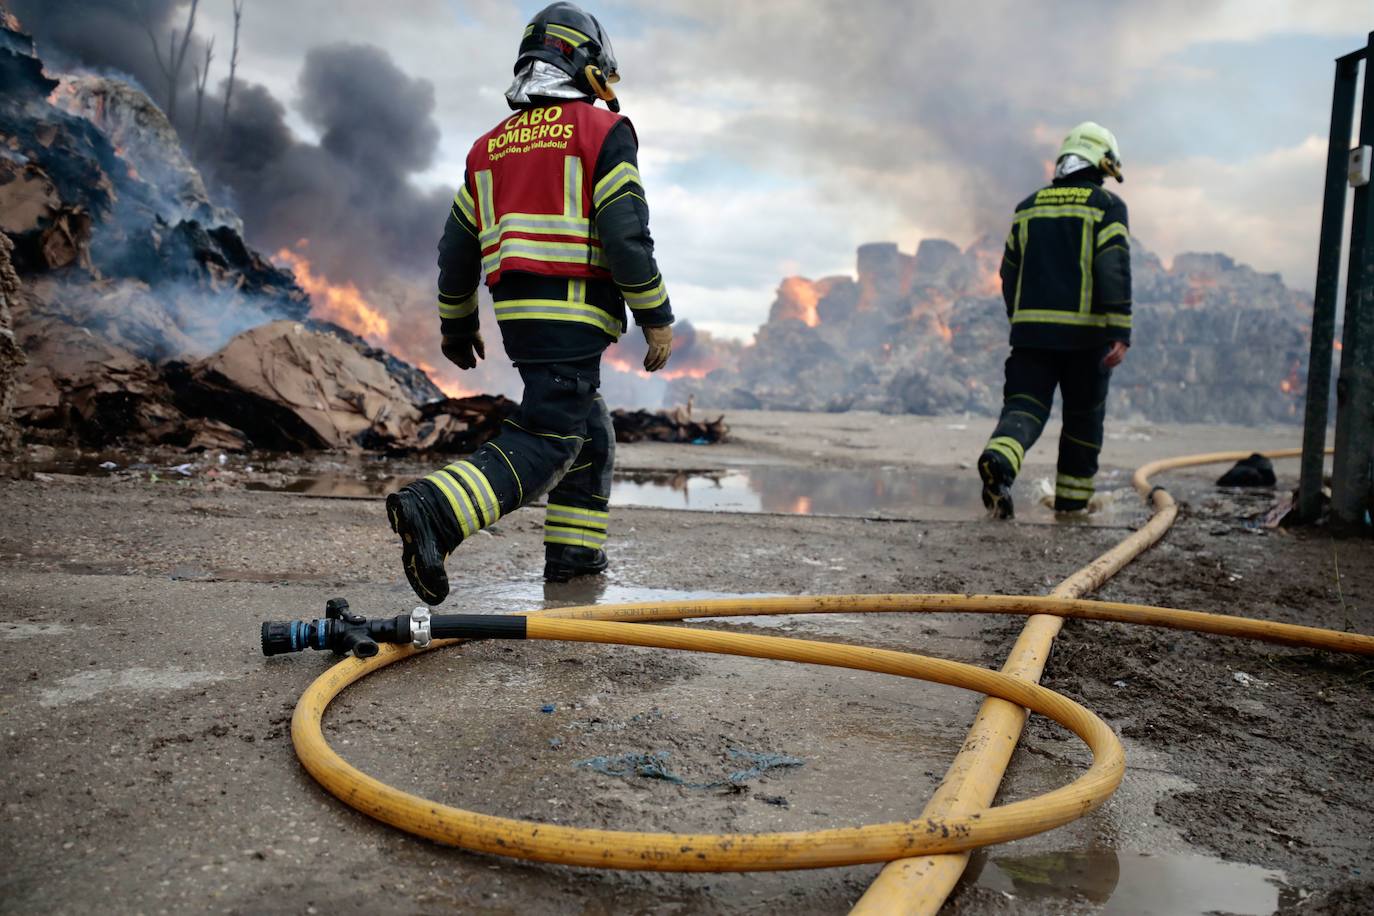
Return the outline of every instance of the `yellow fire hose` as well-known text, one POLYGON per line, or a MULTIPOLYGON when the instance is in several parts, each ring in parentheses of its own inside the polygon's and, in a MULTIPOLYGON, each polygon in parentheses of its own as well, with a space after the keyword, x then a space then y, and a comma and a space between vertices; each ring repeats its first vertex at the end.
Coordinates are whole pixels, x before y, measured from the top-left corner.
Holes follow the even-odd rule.
POLYGON ((613 643, 752 656, 873 671, 963 687, 989 695, 962 753, 926 811, 913 821, 795 833, 701 835, 579 829, 485 815, 441 805, 395 789, 353 768, 327 745, 320 726, 327 706, 344 688, 368 674, 418 652, 410 646, 386 645, 371 659, 346 658, 321 675, 303 694, 292 719, 292 739, 303 766, 331 793, 362 812, 420 836, 471 850, 570 865, 674 871, 739 871, 821 867, 885 861, 890 863, 858 906, 873 912, 911 912, 912 897, 935 900, 923 878, 953 872, 952 887, 971 848, 1027 836, 1067 823, 1100 805, 1118 785, 1125 764, 1121 746, 1110 728, 1083 706, 1036 684, 1053 636, 1066 616, 1168 627, 1374 656, 1374 637, 1229 616, 1076 598, 1095 587, 1162 535, 1177 509, 1163 490, 1150 491, 1149 474, 1159 469, 1243 458, 1241 451, 1157 462, 1136 472, 1135 487, 1149 494, 1156 512, 1148 524, 1066 581, 1051 596, 863 595, 713 600, 576 607, 528 613, 527 638, 613 643), (1023 614, 1031 617, 1003 672, 907 653, 838 644, 684 628, 645 626, 644 621, 763 614, 953 611, 1023 614), (1093 764, 1073 783, 1032 799, 989 808, 1003 770, 991 773, 987 761, 1008 760, 1028 708, 1052 718, 1082 738, 1093 753, 1093 764))

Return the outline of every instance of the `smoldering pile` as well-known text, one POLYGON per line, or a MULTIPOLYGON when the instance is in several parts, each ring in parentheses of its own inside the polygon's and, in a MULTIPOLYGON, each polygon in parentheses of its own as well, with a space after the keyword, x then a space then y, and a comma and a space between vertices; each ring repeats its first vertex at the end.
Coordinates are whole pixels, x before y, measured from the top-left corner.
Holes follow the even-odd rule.
POLYGON ((711 420, 698 420, 693 417, 693 405, 690 398, 685 406, 667 410, 612 410, 612 418, 618 442, 630 443, 644 441, 699 444, 713 444, 725 441, 730 433, 723 414, 711 420))
MULTIPOLYGON (((680 402, 690 396, 713 407, 830 411, 865 409, 894 413, 994 415, 1001 406, 1002 363, 1007 353, 1007 320, 998 285, 1001 243, 985 238, 962 250, 944 240, 923 240, 912 257, 888 242, 859 247, 856 278, 785 279, 753 346, 744 350, 729 367, 673 383, 669 397, 680 402)), ((1133 249, 1135 315, 1132 351, 1113 379, 1113 415, 1160 421, 1254 423, 1297 421, 1304 389, 1311 309, 1308 298, 1284 286, 1277 274, 1261 274, 1220 254, 1181 254, 1168 269, 1137 243, 1133 249)))

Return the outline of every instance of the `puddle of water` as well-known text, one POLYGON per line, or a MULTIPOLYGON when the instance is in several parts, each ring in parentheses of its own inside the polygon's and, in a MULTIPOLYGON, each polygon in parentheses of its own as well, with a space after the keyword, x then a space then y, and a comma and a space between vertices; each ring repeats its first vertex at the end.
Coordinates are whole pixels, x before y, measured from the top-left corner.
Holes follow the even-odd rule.
MULTIPOLYGON (((887 467, 843 470, 784 467, 754 467, 710 472, 631 472, 615 476, 611 497, 613 505, 694 511, 965 520, 983 516, 978 478, 968 471, 925 467, 887 467)), ((410 481, 407 477, 323 474, 297 478, 281 485, 258 481, 247 484, 250 490, 293 493, 334 498, 379 498, 410 481)), ((1130 489, 1114 489, 1118 474, 1104 474, 1093 512, 1067 518, 1071 523, 1094 525, 1125 525, 1145 517, 1143 505, 1130 489)), ((1041 523, 1052 522, 1056 517, 1044 498, 1045 481, 1026 477, 1015 486, 1019 520, 1041 523)))
POLYGON ((1208 857, 1173 854, 1151 854, 1106 850, 1079 850, 1024 856, 991 856, 983 859, 980 871, 969 878, 978 886, 993 889, 1020 900, 1045 904, 1080 902, 1099 904, 1103 914, 1159 914, 1163 916, 1197 916, 1217 912, 1268 915, 1284 904, 1298 900, 1297 891, 1287 885, 1283 872, 1208 857))
POLYGON ((176 669, 153 669, 135 667, 117 671, 106 669, 84 671, 59 680, 55 686, 41 690, 39 702, 44 707, 54 707, 89 700, 113 691, 126 691, 141 693, 184 689, 227 679, 223 675, 204 671, 187 671, 176 669))

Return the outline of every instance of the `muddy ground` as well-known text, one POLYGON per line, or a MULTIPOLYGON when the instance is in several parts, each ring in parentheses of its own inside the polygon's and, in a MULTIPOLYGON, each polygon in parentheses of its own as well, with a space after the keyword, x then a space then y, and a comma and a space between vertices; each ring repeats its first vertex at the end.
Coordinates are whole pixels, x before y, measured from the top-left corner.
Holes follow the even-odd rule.
MULTIPOLYGON (((418 467, 322 457, 302 461, 201 457, 186 476, 168 469, 186 456, 102 454, 71 462, 43 453, 0 478, 0 651, 0 766, 6 789, 0 832, 0 910, 21 913, 375 913, 844 912, 863 892, 879 866, 756 875, 656 875, 530 865, 443 848, 374 823, 321 791, 295 761, 287 729, 297 696, 332 660, 316 652, 264 660, 257 645, 260 620, 319 616, 326 598, 344 595, 361 613, 390 616, 414 606, 379 501, 252 491, 245 484, 280 486, 296 475, 407 475, 418 467), (122 467, 73 475, 108 459, 122 467)), ((325 721, 330 740, 356 766, 397 786, 482 812, 568 824, 641 830, 746 831, 811 829, 907 818, 920 811, 961 742, 979 699, 960 691, 847 671, 646 650, 526 642, 474 644, 435 652, 386 669, 344 693, 325 721), (652 755, 660 779, 620 771, 638 754, 652 755)), ((977 855, 948 912, 1365 912, 1374 906, 1374 661, 1161 631, 1070 621, 1059 641, 1044 682, 1095 709, 1124 737, 1129 769, 1120 792, 1100 810, 1070 826, 977 855)), ((1091 524, 1058 523, 1029 504, 1054 455, 1042 444, 1019 483, 1023 520, 1001 525, 980 519, 974 482, 958 486, 987 429, 980 419, 732 413, 737 441, 724 447, 622 446, 623 469, 815 472, 868 483, 843 493, 853 512, 804 516, 791 491, 744 514, 617 507, 608 578, 546 587, 539 580, 542 518, 536 509, 514 515, 464 546, 449 564, 456 588, 442 611, 498 612, 568 604, 708 595, 880 592, 1043 592, 1114 543, 1144 516, 1124 491, 1125 470, 1153 457, 1221 448, 1289 446, 1298 431, 1113 425, 1105 454, 1104 490, 1120 490, 1091 524), (862 494, 906 473, 950 491, 902 508, 862 494)), ((1210 487, 1211 470, 1166 480, 1187 507, 1168 539, 1103 588, 1104 598, 1237 613, 1374 634, 1374 543, 1257 526, 1276 494, 1234 495, 1210 487)), ((733 619, 696 624, 913 650, 996 667, 1021 625, 1010 618, 899 615, 733 619)), ((1004 784, 1002 801, 1031 796, 1073 779, 1087 754, 1065 731, 1034 718, 1004 784)), ((1280 462, 1280 493, 1294 483, 1295 462, 1280 462)))

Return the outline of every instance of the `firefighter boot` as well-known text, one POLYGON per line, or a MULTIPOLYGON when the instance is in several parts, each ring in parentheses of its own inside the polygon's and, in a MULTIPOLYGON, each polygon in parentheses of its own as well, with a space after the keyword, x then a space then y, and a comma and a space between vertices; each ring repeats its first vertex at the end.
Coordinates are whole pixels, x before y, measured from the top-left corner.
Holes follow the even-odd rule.
POLYGON ((599 548, 561 544, 546 544, 546 561, 544 576, 546 581, 558 583, 566 582, 575 577, 587 575, 598 575, 608 567, 608 561, 605 551, 599 548))
POLYGON ((978 468, 982 483, 982 500, 990 518, 999 519, 1010 519, 1014 517, 1014 509, 1011 491, 1011 484, 1015 477, 1005 458, 996 452, 986 451, 978 459, 978 468))
POLYGON ((387 496, 386 509, 392 530, 401 537, 403 548, 402 562, 406 577, 415 593, 428 604, 439 604, 448 596, 449 586, 444 564, 448 556, 461 540, 444 523, 439 495, 431 483, 419 481, 387 496))

